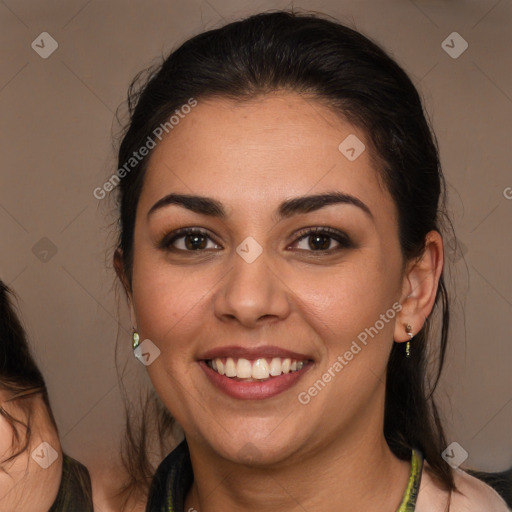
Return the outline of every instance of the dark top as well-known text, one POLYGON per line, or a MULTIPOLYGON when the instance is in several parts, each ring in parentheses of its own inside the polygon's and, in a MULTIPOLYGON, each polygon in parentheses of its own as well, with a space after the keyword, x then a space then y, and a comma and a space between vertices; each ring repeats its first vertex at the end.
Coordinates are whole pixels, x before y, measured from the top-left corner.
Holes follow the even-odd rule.
POLYGON ((70 457, 64 454, 61 481, 57 496, 53 504, 48 512, 93 512, 92 491, 90 477, 87 469, 82 464, 70 457))
POLYGON ((502 472, 492 473, 469 469, 464 470, 469 474, 483 481, 488 485, 494 488, 504 500, 510 509, 512 506, 512 468, 511 468, 502 472))
MULTIPOLYGON (((185 512, 185 497, 193 481, 193 474, 188 447, 185 439, 168 455, 158 467, 151 484, 146 512, 185 512)), ((414 512, 422 474, 423 464, 423 456, 419 450, 413 448, 411 458, 411 470, 407 487, 403 495, 401 503, 396 512, 414 512)))

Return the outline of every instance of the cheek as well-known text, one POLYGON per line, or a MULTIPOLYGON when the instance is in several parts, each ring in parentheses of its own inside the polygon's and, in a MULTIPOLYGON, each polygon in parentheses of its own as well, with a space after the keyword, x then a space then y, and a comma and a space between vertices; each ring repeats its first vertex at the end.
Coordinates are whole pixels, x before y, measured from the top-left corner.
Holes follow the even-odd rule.
MULTIPOLYGON (((327 339, 332 339, 344 343, 352 339, 365 329, 375 324, 381 314, 385 314, 399 297, 400 283, 400 273, 397 263, 386 265, 372 257, 369 251, 346 265, 342 265, 338 268, 333 268, 331 272, 318 273, 307 277, 296 275, 293 283, 290 287, 299 299, 298 304, 302 304, 302 315, 307 315, 309 322, 317 326, 327 339)), ((387 331, 392 329, 392 321, 381 330, 387 331)))
POLYGON ((5 418, 2 416, 0 416, 0 455, 2 461, 12 455, 13 431, 12 428, 5 418))
POLYGON ((196 379, 190 371, 200 371, 192 364, 195 346, 205 318, 205 305, 208 297, 207 290, 212 286, 192 273, 181 269, 172 269, 150 258, 140 257, 134 268, 132 285, 137 324, 141 340, 149 339, 160 349, 160 354, 146 369, 155 390, 173 416, 182 424, 189 424, 188 402, 190 398, 191 388, 196 379))
POLYGON ((197 316, 201 314, 208 296, 207 291, 210 287, 203 277, 196 273, 172 268, 153 261, 149 258, 140 257, 138 265, 134 265, 133 282, 133 296, 138 328, 141 335, 150 339, 158 346, 162 346, 170 341, 177 342, 180 338, 179 333, 186 331, 187 327, 197 323, 197 316))
POLYGON ((358 271, 354 268, 349 272, 332 276, 320 291, 307 290, 305 284, 301 292, 310 315, 307 321, 322 338, 323 358, 319 373, 306 380, 302 390, 307 393, 311 391, 319 396, 315 403, 327 417, 345 418, 372 402, 372 398, 385 380, 385 376, 389 355, 393 342, 394 323, 396 319, 396 283, 390 280, 386 283, 381 275, 377 280, 378 272, 367 267, 358 271), (325 384, 319 383, 319 377, 325 384))

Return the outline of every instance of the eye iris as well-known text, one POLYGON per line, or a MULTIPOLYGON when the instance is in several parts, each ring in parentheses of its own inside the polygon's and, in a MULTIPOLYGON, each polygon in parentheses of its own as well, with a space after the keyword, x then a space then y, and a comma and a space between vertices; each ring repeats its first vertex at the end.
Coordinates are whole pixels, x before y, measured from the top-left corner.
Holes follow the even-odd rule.
POLYGON ((310 235, 309 240, 309 245, 311 249, 315 249, 326 250, 329 248, 330 242, 330 237, 326 235, 318 234, 316 235, 310 235), (323 245, 321 242, 320 246, 316 245, 315 245, 318 240, 323 240, 323 245), (314 240, 314 242, 311 241, 314 240))
POLYGON ((190 250, 204 249, 206 245, 206 237, 201 234, 189 234, 185 236, 185 246, 190 250))

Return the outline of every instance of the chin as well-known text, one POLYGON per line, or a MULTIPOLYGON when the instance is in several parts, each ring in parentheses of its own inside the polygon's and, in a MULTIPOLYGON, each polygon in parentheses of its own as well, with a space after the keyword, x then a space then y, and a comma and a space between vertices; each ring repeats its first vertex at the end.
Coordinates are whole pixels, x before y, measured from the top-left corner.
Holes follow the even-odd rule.
POLYGON ((296 450, 298 440, 296 436, 289 434, 283 437, 272 434, 272 429, 270 429, 261 436, 261 431, 248 434, 232 434, 228 436, 223 436, 222 440, 217 439, 215 440, 211 439, 207 440, 214 452, 226 459, 234 463, 256 467, 261 467, 276 464, 282 462, 292 455, 296 450), (290 439, 294 439, 294 445, 290 445, 290 439))

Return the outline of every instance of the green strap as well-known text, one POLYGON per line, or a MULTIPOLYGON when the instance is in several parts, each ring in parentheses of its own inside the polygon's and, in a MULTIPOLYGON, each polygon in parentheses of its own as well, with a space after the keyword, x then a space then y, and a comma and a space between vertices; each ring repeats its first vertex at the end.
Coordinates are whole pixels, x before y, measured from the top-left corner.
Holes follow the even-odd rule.
POLYGON ((415 510, 417 497, 418 495, 421 478, 423 465, 423 458, 421 453, 417 450, 413 448, 411 459, 411 470, 407 487, 404 493, 401 504, 397 510, 397 512, 414 512, 415 510))
MULTIPOLYGON (((178 455, 166 469, 168 470, 165 503, 165 508, 166 512, 182 512, 182 508, 185 500, 185 494, 188 490, 193 479, 191 471, 184 471, 190 464, 188 449, 185 443, 182 443, 173 455, 178 455)), ((412 448, 411 463, 411 470, 407 486, 400 505, 396 512, 414 512, 420 485, 423 467, 423 457, 421 451, 412 448)), ((147 511, 151 510, 148 503, 147 511)))

